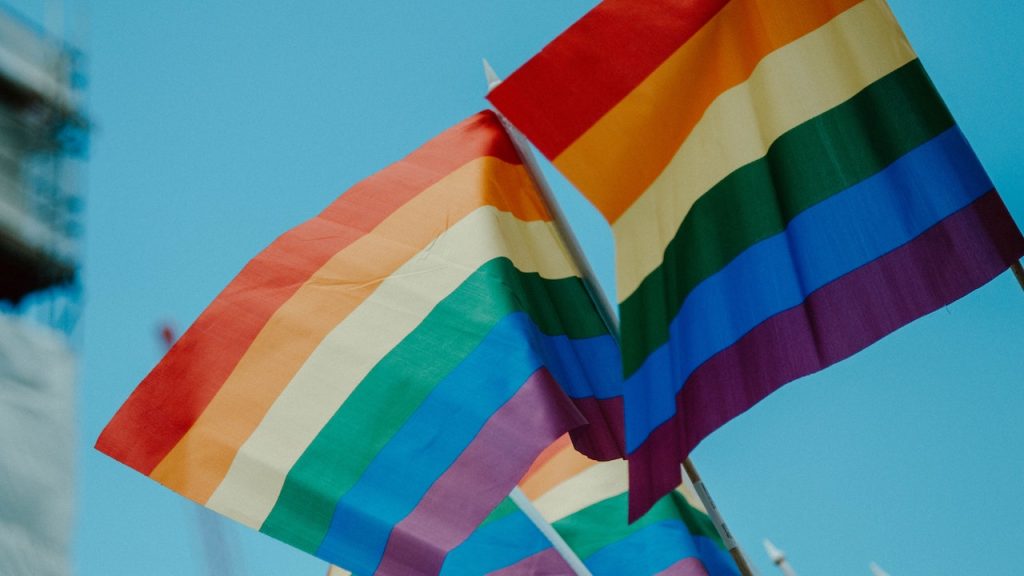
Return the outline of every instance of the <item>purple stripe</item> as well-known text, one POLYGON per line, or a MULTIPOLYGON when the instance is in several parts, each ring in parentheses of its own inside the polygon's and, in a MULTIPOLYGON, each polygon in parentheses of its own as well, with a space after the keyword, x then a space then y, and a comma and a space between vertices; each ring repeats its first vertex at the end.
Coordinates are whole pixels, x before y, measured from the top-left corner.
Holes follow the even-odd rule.
POLYGON ((600 461, 606 461, 625 458, 623 396, 617 396, 604 399, 589 397, 572 399, 573 403, 586 419, 588 425, 574 429, 569 433, 575 449, 589 458, 600 461))
POLYGON ((708 573, 701 561, 693 557, 688 557, 677 562, 665 569, 655 574, 655 576, 708 576, 708 573))
POLYGON ((996 192, 992 191, 950 216, 905 245, 849 273, 811 294, 801 305, 781 313, 759 325, 732 346, 715 355, 693 373, 676 397, 676 416, 658 427, 630 457, 630 521, 642 515, 662 496, 677 487, 681 480, 679 464, 706 435, 745 411, 785 383, 817 371, 851 355, 911 321, 956 300, 991 280, 1024 255, 1024 240, 996 192))
POLYGON ((554 548, 549 548, 543 551, 523 559, 512 565, 497 571, 490 572, 487 576, 561 576, 575 573, 573 570, 554 548))
POLYGON ((438 574, 447 553, 465 540, 469 535, 516 485, 542 450, 570 429, 585 424, 582 416, 544 367, 535 371, 515 395, 490 417, 476 436, 455 461, 430 488, 414 509, 392 529, 377 574, 438 574))

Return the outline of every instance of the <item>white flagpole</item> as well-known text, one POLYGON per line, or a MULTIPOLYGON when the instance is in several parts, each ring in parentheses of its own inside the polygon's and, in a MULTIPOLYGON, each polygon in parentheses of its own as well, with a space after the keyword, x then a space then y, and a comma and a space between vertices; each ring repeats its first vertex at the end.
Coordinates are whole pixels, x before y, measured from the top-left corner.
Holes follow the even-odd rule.
MULTIPOLYGON (((568 222, 550 186, 544 177, 530 146, 524 137, 499 111, 494 110, 508 133, 527 170, 551 212, 554 224, 574 261, 579 268, 584 285, 613 337, 618 339, 619 328, 618 320, 610 301, 598 282, 595 274, 568 222)), ((488 91, 493 90, 501 81, 485 58, 482 64, 488 84, 488 91)))
MULTIPOLYGON (((496 113, 509 134, 518 153, 551 212, 555 225, 574 261, 579 268, 587 291, 595 302, 608 329, 615 336, 618 332, 617 320, 613 315, 609 315, 610 305, 601 305, 608 300, 594 280, 594 274, 588 263, 584 258, 578 243, 568 227, 567 222, 549 186, 543 177, 529 148, 522 136, 509 124, 501 114, 496 113)), ((509 496, 552 544, 555 549, 578 576, 593 576, 582 561, 527 497, 517 486, 509 496)), ((500 82, 485 59, 483 62, 489 90, 500 82)))
POLYGON ((511 499, 552 544, 555 549, 578 576, 593 576, 589 570, 556 530, 542 515, 520 488, 516 487, 510 494, 511 499))
POLYGON ((763 542, 764 547, 769 557, 774 564, 779 567, 784 576, 797 576, 796 573, 789 564, 784 553, 780 550, 769 540, 765 539, 763 542))
MULTIPOLYGON (((499 111, 494 110, 508 133, 527 170, 551 211, 554 223, 574 260, 579 268, 583 282, 610 332, 617 341, 619 337, 619 322, 610 301, 601 286, 564 215, 550 186, 544 177, 525 138, 499 111)), ((715 527, 738 567, 742 576, 755 576, 741 550, 731 534, 691 460, 687 457, 683 466, 715 527)), ((486 59, 483 59, 483 66, 488 85, 488 91, 493 90, 501 81, 486 59)))

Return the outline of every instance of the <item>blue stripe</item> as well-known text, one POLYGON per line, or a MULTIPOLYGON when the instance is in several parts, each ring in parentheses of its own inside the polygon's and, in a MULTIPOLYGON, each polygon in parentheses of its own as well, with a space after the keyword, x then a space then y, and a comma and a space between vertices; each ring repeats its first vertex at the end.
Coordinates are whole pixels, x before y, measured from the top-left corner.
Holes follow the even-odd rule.
POLYGON ((449 553, 442 567, 441 576, 481 575, 508 567, 530 556, 551 548, 551 544, 522 511, 517 510, 509 515, 480 527, 469 536, 466 541, 449 553))
POLYGON ((601 400, 623 395, 623 385, 621 355, 616 340, 610 334, 583 339, 572 339, 564 335, 554 336, 543 335, 544 341, 541 348, 546 366, 568 396, 575 398, 597 397, 601 400))
MULTIPOLYGON (((671 566, 682 559, 692 557, 700 557, 701 552, 714 553, 709 547, 718 550, 717 544, 707 537, 691 534, 683 520, 665 520, 648 526, 595 552, 585 559, 584 563, 595 576, 615 576, 626 574, 641 576, 655 574, 671 566)), ((718 563, 718 559, 711 558, 710 563, 718 563)))
MULTIPOLYGON (((488 419, 504 405, 536 370, 547 362, 554 378, 569 389, 582 390, 589 386, 583 379, 597 375, 582 363, 593 350, 596 338, 575 341, 563 336, 549 336, 542 334, 526 313, 518 312, 509 315, 496 324, 477 348, 443 379, 375 457, 358 481, 338 502, 329 528, 316 556, 369 574, 375 570, 385 549, 392 527, 410 513, 430 487, 451 465, 472 441, 488 419)), ((510 490, 517 479, 510 479, 510 490)))
POLYGON ((755 244, 693 290, 670 325, 668 342, 654 351, 625 383, 627 449, 631 454, 655 428, 675 414, 675 395, 698 366, 774 315, 797 306, 813 291, 901 246, 992 189, 992 185, 957 126, 952 128, 912 151, 882 171, 794 217, 784 232, 755 244))
POLYGON ((709 576, 739 576, 739 570, 729 553, 718 545, 715 541, 705 537, 699 537, 694 539, 697 550, 697 555, 707 571, 709 576))

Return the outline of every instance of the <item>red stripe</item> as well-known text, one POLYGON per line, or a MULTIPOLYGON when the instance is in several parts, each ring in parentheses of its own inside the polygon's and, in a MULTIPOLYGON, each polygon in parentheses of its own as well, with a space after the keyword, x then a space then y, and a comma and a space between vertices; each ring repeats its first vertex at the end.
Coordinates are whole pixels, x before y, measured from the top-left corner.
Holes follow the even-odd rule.
POLYGON ((317 217, 285 233, 249 263, 200 316, 126 401, 97 440, 97 449, 148 475, 197 420, 271 316, 330 258, 369 231, 426 188, 468 162, 483 156, 493 156, 514 164, 521 162, 492 111, 483 111, 454 126, 402 160, 350 188, 317 217))
POLYGON ((546 369, 542 368, 534 373, 514 396, 490 417, 477 435, 456 460, 430 488, 413 511, 392 529, 377 574, 435 574, 439 572, 448 552, 464 541, 471 533, 515 486, 541 452, 570 429, 583 425, 585 421, 546 369))
POLYGON ((620 101, 727 4, 727 0, 606 0, 570 27, 490 93, 487 98, 549 158, 555 158, 611 108, 620 101))
POLYGON ((992 191, 939 223, 913 241, 815 291, 801 305, 772 317, 695 370, 676 397, 676 416, 655 429, 642 445, 629 456, 630 478, 630 522, 640 517, 663 495, 675 489, 681 481, 679 464, 704 437, 745 411, 784 384, 820 370, 846 358, 906 324, 960 298, 991 280, 1024 255, 1024 240, 996 192, 992 191))

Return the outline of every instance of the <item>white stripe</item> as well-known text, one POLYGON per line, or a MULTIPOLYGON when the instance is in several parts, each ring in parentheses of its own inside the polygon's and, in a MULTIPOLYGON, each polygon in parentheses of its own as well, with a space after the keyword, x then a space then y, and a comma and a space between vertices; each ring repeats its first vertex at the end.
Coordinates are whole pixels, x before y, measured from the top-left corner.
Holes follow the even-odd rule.
POLYGON ((622 494, 628 490, 628 463, 624 460, 615 460, 597 464, 562 482, 533 501, 536 507, 548 522, 555 522, 602 500, 622 494))
POLYGON ((683 482, 677 489, 684 497, 690 506, 707 515, 707 510, 697 494, 696 490, 693 485, 692 481, 684 470, 683 477, 683 482))
POLYGON ((523 222, 511 214, 488 206, 471 212, 382 282, 375 292, 325 337, 274 403, 258 427, 238 451, 227 474, 206 505, 253 528, 259 528, 272 510, 287 474, 310 443, 369 371, 422 321, 438 302, 450 294, 484 263, 502 255, 509 258, 521 272, 535 272, 552 280, 577 274, 551 223, 541 221, 523 222))

